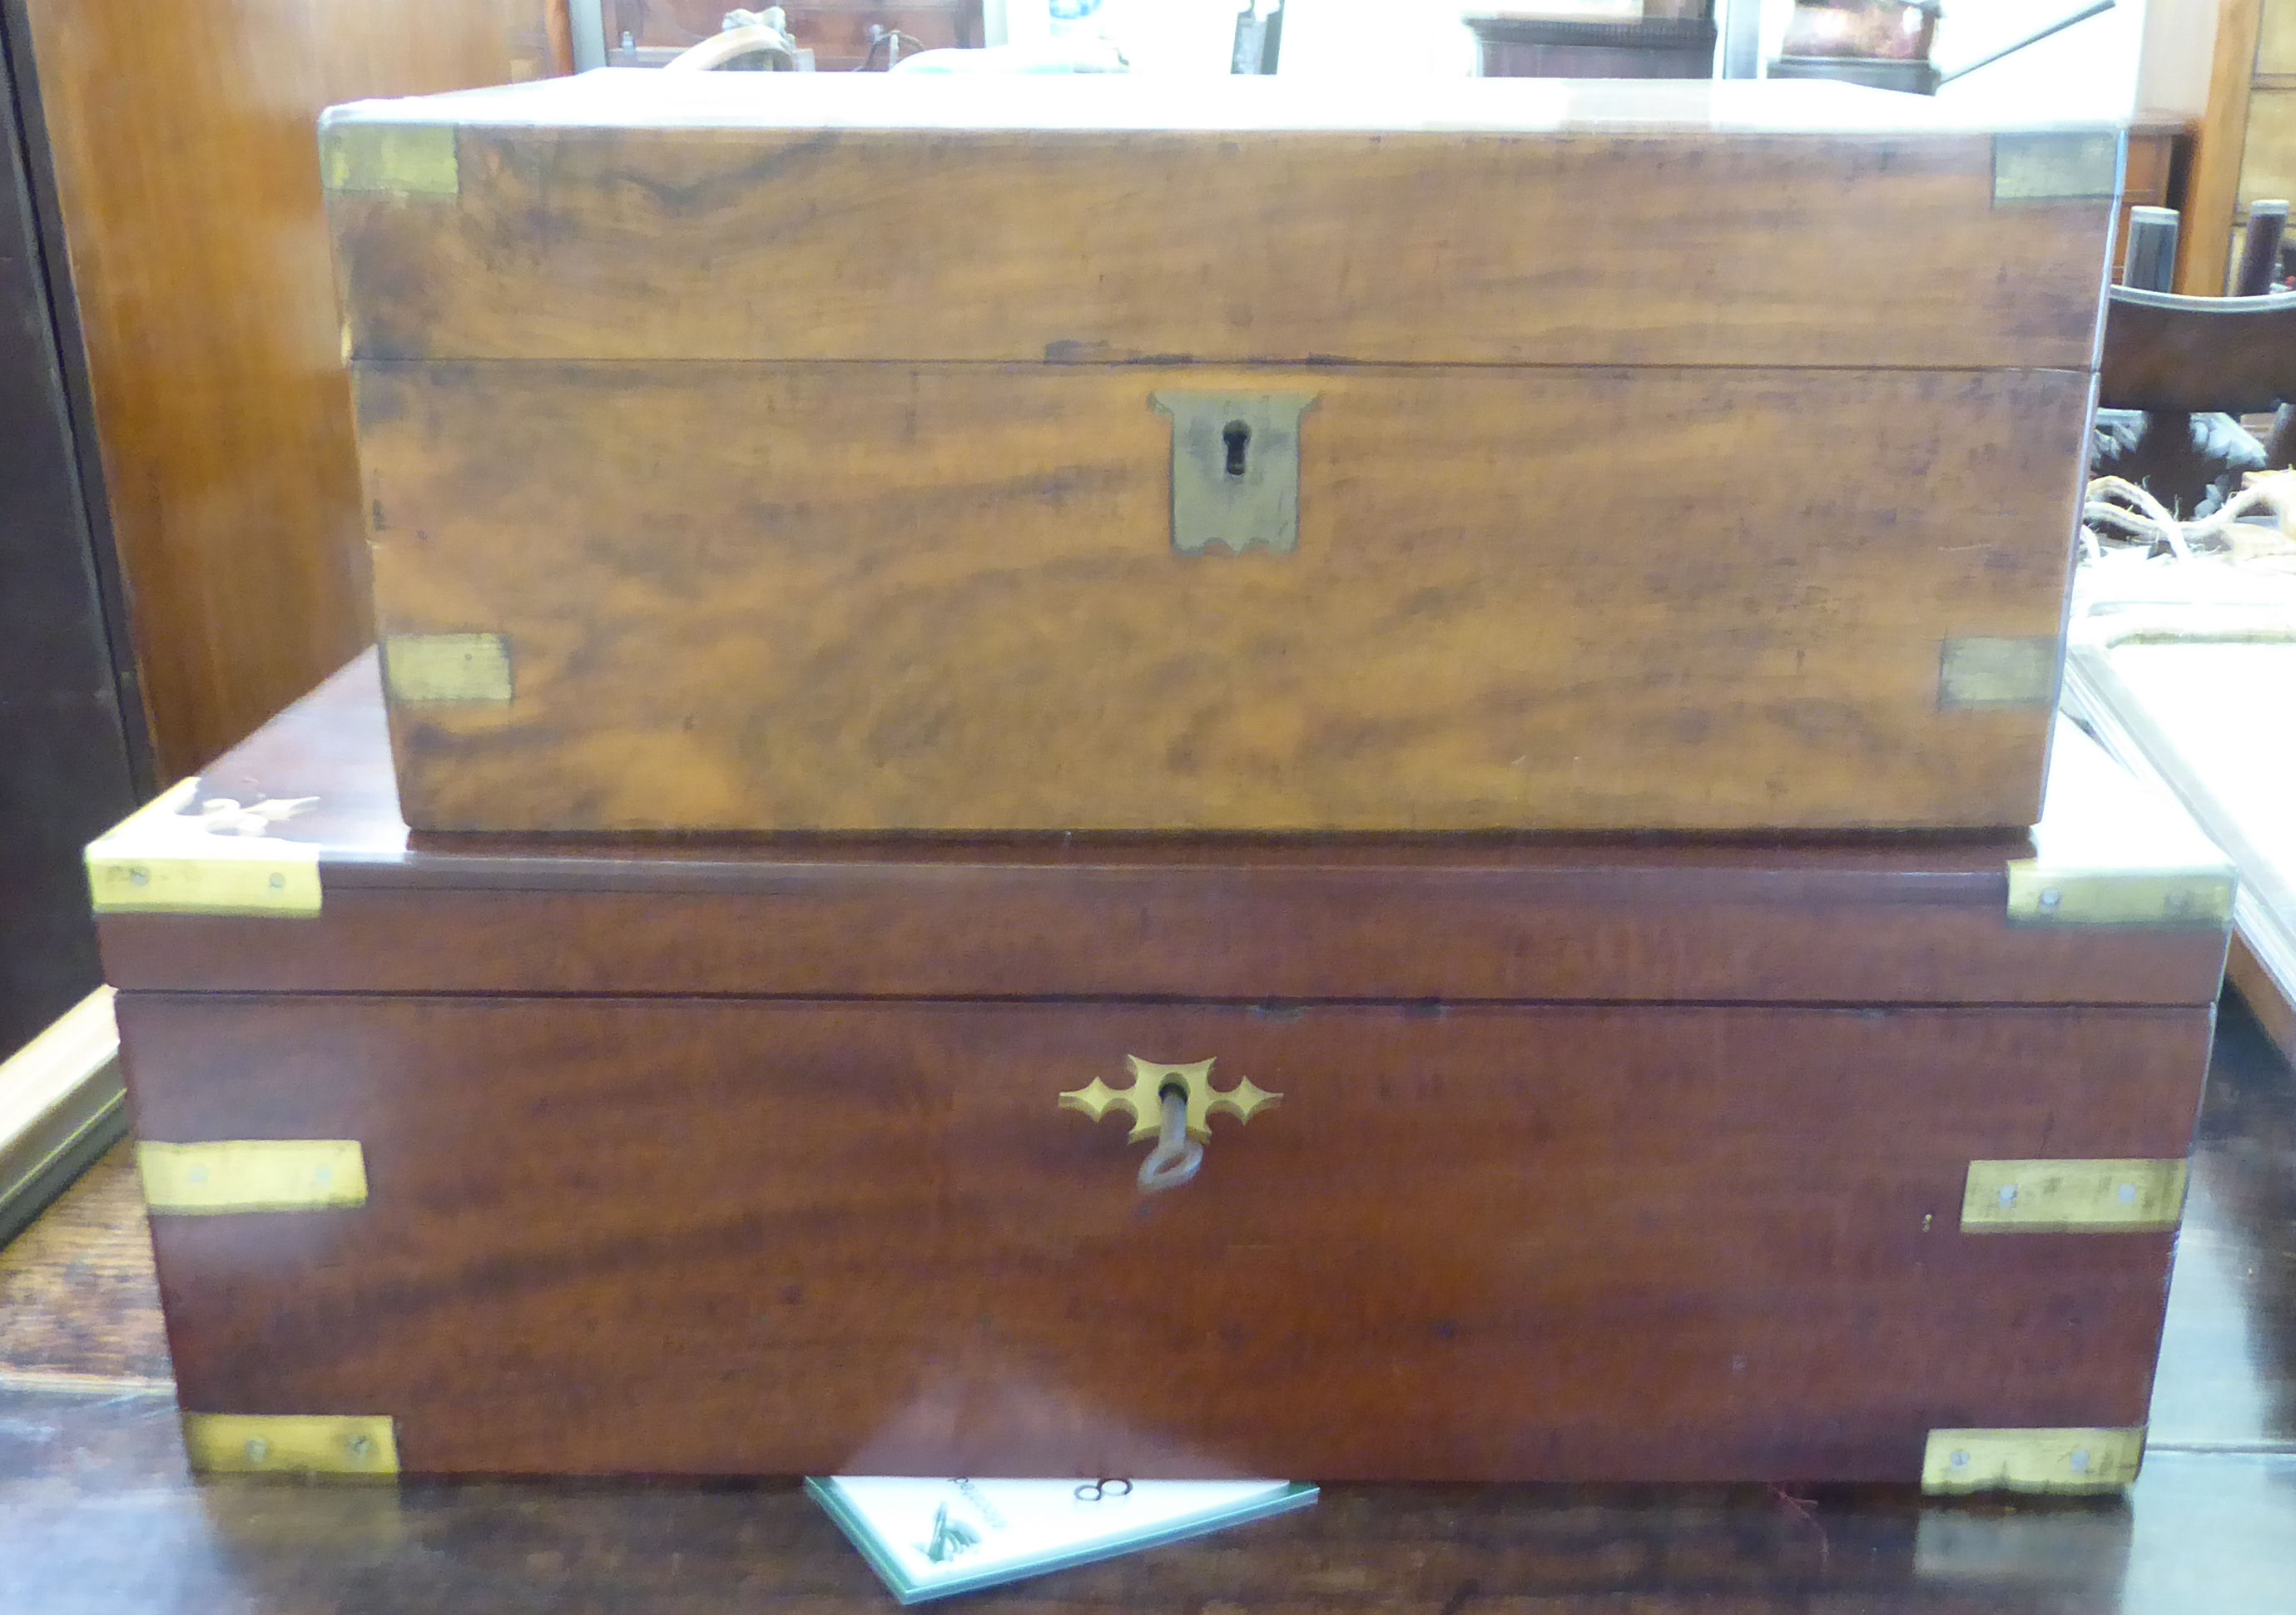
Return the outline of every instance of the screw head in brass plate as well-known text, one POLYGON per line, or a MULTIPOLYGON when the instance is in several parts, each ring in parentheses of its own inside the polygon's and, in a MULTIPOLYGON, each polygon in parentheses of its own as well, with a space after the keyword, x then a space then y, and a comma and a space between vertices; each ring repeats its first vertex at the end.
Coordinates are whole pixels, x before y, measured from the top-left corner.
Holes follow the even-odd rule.
POLYGON ((1941 1429, 1930 1431, 1923 1455, 1923 1488, 1930 1494, 1964 1494, 1991 1491, 2037 1494, 2089 1494, 2118 1490, 2135 1480, 2142 1463, 2145 1432, 2142 1427, 2120 1428, 1941 1429))
POLYGON ((399 1466, 395 1421, 388 1415, 260 1415, 187 1413, 182 1417, 186 1452, 192 1469, 200 1473, 286 1474, 380 1479, 397 1475, 399 1466))

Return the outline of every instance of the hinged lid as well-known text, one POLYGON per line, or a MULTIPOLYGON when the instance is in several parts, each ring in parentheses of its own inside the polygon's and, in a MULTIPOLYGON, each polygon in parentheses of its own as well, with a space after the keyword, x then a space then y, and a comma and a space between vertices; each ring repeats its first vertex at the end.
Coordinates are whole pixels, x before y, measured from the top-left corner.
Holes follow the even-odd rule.
POLYGON ((321 139, 354 359, 509 358, 1781 365, 2093 370, 2122 142, 2109 127, 1999 128, 1921 99, 1822 83, 1375 80, 1335 86, 1258 77, 1173 83, 1144 77, 959 78, 606 71, 424 99, 358 102, 328 113, 321 139))

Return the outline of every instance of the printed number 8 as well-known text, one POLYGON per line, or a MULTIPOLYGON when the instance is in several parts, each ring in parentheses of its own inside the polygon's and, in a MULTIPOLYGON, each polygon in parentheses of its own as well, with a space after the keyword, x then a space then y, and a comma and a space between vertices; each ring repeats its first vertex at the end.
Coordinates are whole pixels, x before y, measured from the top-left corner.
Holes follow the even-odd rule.
POLYGON ((1128 1480, 1108 1480, 1104 1479, 1078 1485, 1074 1496, 1078 1500, 1088 1503, 1097 1503, 1105 1499, 1128 1496, 1132 1490, 1132 1482, 1128 1480))

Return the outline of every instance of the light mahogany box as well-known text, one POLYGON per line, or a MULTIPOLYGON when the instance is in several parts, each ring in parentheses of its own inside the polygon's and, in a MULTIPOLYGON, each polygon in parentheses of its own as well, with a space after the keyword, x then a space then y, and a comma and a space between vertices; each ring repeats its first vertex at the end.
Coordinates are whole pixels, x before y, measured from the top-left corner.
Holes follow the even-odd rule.
POLYGON ((1380 85, 609 73, 331 111, 321 134, 351 357, 401 796, 411 824, 436 830, 1345 830, 1971 827, 2030 824, 2039 804, 2122 143, 2113 129, 1972 127, 1922 99, 1824 84, 1468 82, 1380 85))

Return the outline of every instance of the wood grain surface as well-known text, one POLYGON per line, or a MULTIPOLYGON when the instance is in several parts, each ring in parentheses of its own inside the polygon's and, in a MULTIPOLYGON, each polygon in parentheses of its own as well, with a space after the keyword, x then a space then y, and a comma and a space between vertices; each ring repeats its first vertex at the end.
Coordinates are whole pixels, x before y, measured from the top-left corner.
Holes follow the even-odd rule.
POLYGON ((537 0, 244 0, 172 9, 161 37, 138 0, 7 0, 22 22, 17 66, 38 140, 52 155, 63 235, 50 263, 78 295, 110 511, 131 602, 135 643, 163 777, 195 771, 370 639, 357 519, 357 483, 313 126, 322 107, 353 96, 426 92, 497 81, 534 62, 542 11, 537 0))
POLYGON ((391 1413, 413 1472, 1275 1474, 1401 1479, 1912 1480, 1931 1427, 2143 1423, 2171 1244, 2169 1234, 1964 1236, 1956 1217, 1971 1158, 2181 1156, 2190 1142, 2210 1012, 1310 1007, 1275 1014, 1201 1005, 867 1005, 122 995, 119 1011, 139 1128, 145 1138, 357 1137, 365 1144, 372 1199, 358 1210, 155 1219, 154 1238, 183 1404, 194 1411, 391 1413), (1217 1121, 1201 1177, 1144 1204, 1121 1127, 1057 1108, 1058 1092, 1121 1074, 1128 1053, 1172 1063, 1205 1058, 1284 1097, 1245 1127, 1217 1121))
POLYGON ((2266 414, 2296 395, 2296 292, 2239 299, 2148 300, 2134 292, 2116 288, 2110 306, 2099 381, 2099 402, 2103 407, 2203 413, 2266 414))
POLYGON ((112 1149, 29 1229, 0 1250, 0 1379, 20 1385, 107 1381, 127 1390, 138 1383, 164 1389, 171 1374, 142 1197, 129 1144, 112 1149))
POLYGON ((449 885, 331 887, 315 921, 119 914, 102 922, 107 973, 124 985, 170 990, 814 995, 859 997, 1136 996, 1256 1002, 1346 998, 1459 1003, 1544 998, 1622 1003, 2010 1004, 2206 1004, 2222 975, 2226 941, 2220 928, 2013 927, 2005 920, 2001 865, 1988 871, 1833 869, 1757 856, 1686 873, 1619 858, 1365 862, 1341 853, 1300 868, 1237 861, 1177 867, 1085 853, 1063 863, 1013 863, 976 848, 969 858, 897 862, 797 857, 737 867, 714 889, 457 889, 449 885))
POLYGON ((2217 297, 2227 291, 2232 242, 2237 217, 2263 0, 2217 0, 2210 75, 2206 108, 2197 128, 2185 193, 2175 289, 2184 295, 2217 297))
POLYGON ((334 113, 336 137, 365 124, 458 124, 458 195, 340 192, 330 200, 353 350, 359 358, 1349 361, 1949 367, 2089 367, 2114 214, 2113 194, 1996 206, 1994 135, 1916 109, 1861 102, 1837 86, 1602 86, 1583 92, 1520 81, 1323 86, 1285 80, 924 82, 845 74, 770 86, 663 82, 632 72, 334 113))
MULTIPOLYGON (((1307 1512, 974 1595, 967 1606, 994 1615, 1067 1615, 1078 1610, 1246 1610, 1303 1615, 1469 1615, 1486 1607, 1577 1615, 1808 1615, 1813 1608, 1868 1615, 2243 1615, 2283 1603, 2296 1522, 2296 1256, 2285 1236, 2296 1211, 2296 1080, 2234 1001, 2221 1021, 2194 1156, 2192 1195, 2178 1244, 2143 1472, 2126 1497, 2069 1503, 1919 1499, 1907 1487, 1330 1486, 1307 1512)), ((376 1488, 189 1477, 171 1396, 0 1379, 0 1605, 14 1615, 173 1615, 187 1605, 278 1615, 488 1615, 520 1603, 636 1615, 713 1615, 764 1603, 798 1604, 824 1615, 882 1615, 885 1591, 820 1510, 788 1483, 510 1480, 376 1488)), ((10 1323, 50 1308, 70 1320, 73 1286, 59 1280, 10 1309, 10 1323)), ((143 1238, 140 1204, 112 1198, 112 1226, 143 1238)))
POLYGON ((2038 811, 2048 705, 1940 710, 1939 663, 1946 637, 2058 635, 2091 382, 2075 373, 766 365, 363 365, 357 380, 380 628, 386 634, 500 630, 510 639, 515 700, 399 707, 395 736, 406 821, 423 830, 1689 829, 1978 826, 2030 824, 2038 811), (1170 422, 1149 401, 1159 389, 1307 391, 1298 552, 1176 556, 1170 537, 1170 422))
POLYGON ((2230 945, 2226 969, 2226 978, 2284 1056, 2296 1061, 2296 1004, 2292 1003, 2276 979, 2237 933, 2230 945))
MULTIPOLYGON (((2033 835, 1682 838, 1456 837, 545 838, 410 836, 398 811, 374 658, 365 654, 202 776, 200 797, 305 803, 278 832, 321 848, 323 912, 308 920, 114 913, 100 927, 110 980, 135 989, 962 996, 1096 996, 1214 998, 1575 999, 1833 1003, 2210 1004, 2217 993, 2226 944, 2224 927, 2013 926, 2006 918, 2006 865, 2040 852, 2033 835)), ((2150 799, 2077 731, 2061 731, 2041 834, 2065 837, 2098 867, 2158 858, 2179 811, 2150 799)))
POLYGON ((2243 219, 2252 203, 2266 199, 2286 200, 2296 193, 2296 80, 2282 79, 2254 86, 2248 104, 2247 138, 2243 149, 2237 201, 2243 219))

